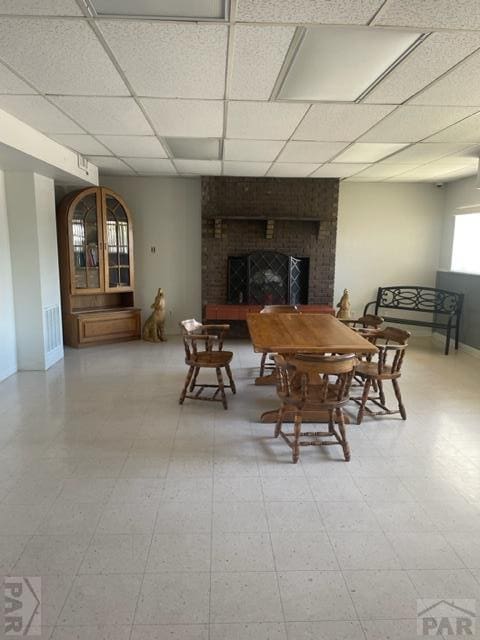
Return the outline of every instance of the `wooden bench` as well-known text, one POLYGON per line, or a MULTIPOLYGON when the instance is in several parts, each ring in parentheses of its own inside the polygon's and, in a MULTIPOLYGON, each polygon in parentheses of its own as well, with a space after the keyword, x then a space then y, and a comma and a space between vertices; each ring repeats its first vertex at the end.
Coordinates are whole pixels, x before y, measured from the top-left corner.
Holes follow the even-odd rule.
POLYGON ((388 322, 437 328, 446 329, 445 355, 449 354, 451 331, 455 328, 455 350, 459 345, 459 333, 464 294, 444 290, 430 287, 410 286, 395 286, 391 287, 379 287, 376 300, 368 303, 364 309, 364 316, 373 304, 375 315, 380 315, 388 322), (422 320, 413 318, 385 315, 382 309, 421 312, 433 314, 433 320, 422 320))

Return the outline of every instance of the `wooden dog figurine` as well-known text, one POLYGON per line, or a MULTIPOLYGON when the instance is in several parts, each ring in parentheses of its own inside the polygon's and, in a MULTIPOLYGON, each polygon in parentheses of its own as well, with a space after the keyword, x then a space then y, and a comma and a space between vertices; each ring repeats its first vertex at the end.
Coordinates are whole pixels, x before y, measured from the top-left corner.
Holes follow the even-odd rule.
POLYGON ((351 306, 349 297, 349 293, 347 289, 344 289, 343 295, 337 305, 339 309, 337 313, 337 318, 342 319, 350 319, 351 315, 351 306))
POLYGON ((142 336, 143 340, 157 343, 167 341, 164 332, 164 326, 166 314, 165 307, 165 297, 162 288, 159 288, 154 303, 150 306, 153 311, 144 324, 142 336))

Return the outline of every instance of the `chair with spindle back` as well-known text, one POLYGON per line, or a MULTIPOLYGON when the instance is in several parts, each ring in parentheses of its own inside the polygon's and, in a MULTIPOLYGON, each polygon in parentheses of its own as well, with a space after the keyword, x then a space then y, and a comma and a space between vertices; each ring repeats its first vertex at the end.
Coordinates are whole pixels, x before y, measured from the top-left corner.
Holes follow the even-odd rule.
MULTIPOLYGON (((384 320, 381 316, 371 314, 367 314, 356 319, 340 319, 343 324, 349 325, 352 329, 370 342, 375 344, 377 337, 379 327, 383 324, 384 320)), ((357 358, 362 361, 364 360, 371 361, 372 354, 360 355, 362 354, 357 354, 357 358)), ((355 375, 355 382, 354 386, 363 386, 363 381, 359 376, 355 375)), ((376 383, 374 380, 373 385, 374 391, 376 392, 378 388, 376 383)))
POLYGON ((223 350, 223 343, 225 334, 229 329, 230 325, 204 325, 192 319, 180 322, 185 351, 185 362, 189 367, 184 387, 178 403, 182 404, 186 398, 215 401, 221 401, 224 409, 228 408, 225 392, 225 388, 230 388, 233 394, 237 393, 230 367, 230 363, 233 357, 233 352, 223 350), (217 377, 217 384, 196 383, 201 368, 215 369, 217 377), (205 388, 215 388, 215 393, 210 397, 200 397, 205 388), (224 385, 222 372, 223 367, 229 379, 230 385, 224 385), (192 393, 197 386, 198 390, 193 396, 192 393), (199 344, 203 347, 199 350, 199 344), (220 392, 220 398, 216 397, 220 392))
MULTIPOLYGON (((263 314, 266 313, 283 313, 285 314, 300 313, 300 312, 296 305, 267 305, 259 312, 263 314)), ((263 377, 267 368, 271 370, 275 369, 275 365, 266 363, 268 356, 272 357, 272 354, 263 353, 261 358, 260 369, 260 377, 263 377)))
POLYGON ((346 462, 350 460, 350 449, 346 435, 343 408, 350 398, 350 387, 357 361, 355 355, 349 354, 328 356, 313 354, 297 354, 287 360, 282 356, 275 356, 277 368, 277 393, 282 403, 278 413, 278 419, 275 429, 275 437, 281 436, 292 450, 292 463, 298 463, 300 446, 318 446, 341 445, 346 462), (328 430, 302 432, 303 411, 326 411, 328 415, 328 430), (283 432, 283 420, 286 412, 293 412, 295 416, 293 433, 283 432), (300 440, 307 436, 310 440, 300 440))
POLYGON ((360 333, 367 332, 372 329, 378 329, 382 325, 384 321, 383 317, 371 314, 367 314, 356 319, 346 319, 338 318, 344 324, 350 325, 352 329, 360 333))
POLYGON ((399 413, 404 421, 407 417, 405 408, 402 399, 398 380, 401 376, 401 371, 405 353, 411 333, 407 331, 392 327, 386 327, 375 332, 375 344, 378 350, 376 358, 369 361, 361 361, 356 368, 356 376, 362 380, 364 385, 361 398, 351 398, 360 406, 357 417, 357 424, 361 424, 365 413, 371 416, 388 415, 399 413), (383 381, 391 380, 398 405, 398 410, 390 410, 386 405, 383 381), (370 396, 370 389, 373 385, 374 390, 378 387, 379 397, 370 396), (367 406, 367 402, 371 402, 380 408, 380 411, 374 411, 367 406))

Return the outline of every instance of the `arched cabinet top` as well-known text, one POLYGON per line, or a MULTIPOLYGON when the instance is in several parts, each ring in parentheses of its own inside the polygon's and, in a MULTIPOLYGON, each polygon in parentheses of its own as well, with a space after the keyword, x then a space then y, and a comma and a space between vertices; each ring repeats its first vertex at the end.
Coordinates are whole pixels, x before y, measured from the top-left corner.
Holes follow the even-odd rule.
POLYGON ((65 195, 61 200, 58 207, 59 214, 70 215, 81 200, 90 195, 95 195, 100 199, 106 199, 106 197, 113 197, 121 204, 127 215, 129 223, 132 226, 132 218, 130 210, 124 199, 117 193, 111 189, 106 187, 88 187, 83 189, 71 192, 65 195))
POLYGON ((64 242, 66 258, 63 262, 68 265, 69 277, 69 294, 77 296, 82 296, 103 293, 133 292, 134 284, 133 239, 133 228, 131 212, 125 200, 113 190, 106 187, 88 187, 65 195, 58 207, 58 215, 59 247, 64 242), (92 200, 84 211, 82 204, 88 198, 92 200), (118 214, 114 213, 118 206, 118 214))

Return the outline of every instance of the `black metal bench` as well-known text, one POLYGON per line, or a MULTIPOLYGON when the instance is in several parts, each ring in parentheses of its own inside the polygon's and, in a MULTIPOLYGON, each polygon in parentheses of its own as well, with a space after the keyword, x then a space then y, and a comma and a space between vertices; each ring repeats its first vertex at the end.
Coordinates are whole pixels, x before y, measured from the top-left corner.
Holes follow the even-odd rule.
POLYGON ((464 294, 429 287, 411 286, 395 286, 391 287, 379 287, 376 300, 368 303, 364 309, 364 316, 368 311, 369 307, 374 305, 374 314, 383 316, 384 320, 389 322, 438 328, 446 330, 445 356, 449 354, 451 331, 455 328, 455 349, 458 349, 460 323, 463 304, 464 294), (433 320, 429 321, 403 317, 386 316, 382 311, 379 315, 379 309, 387 309, 429 313, 433 315, 433 320))

